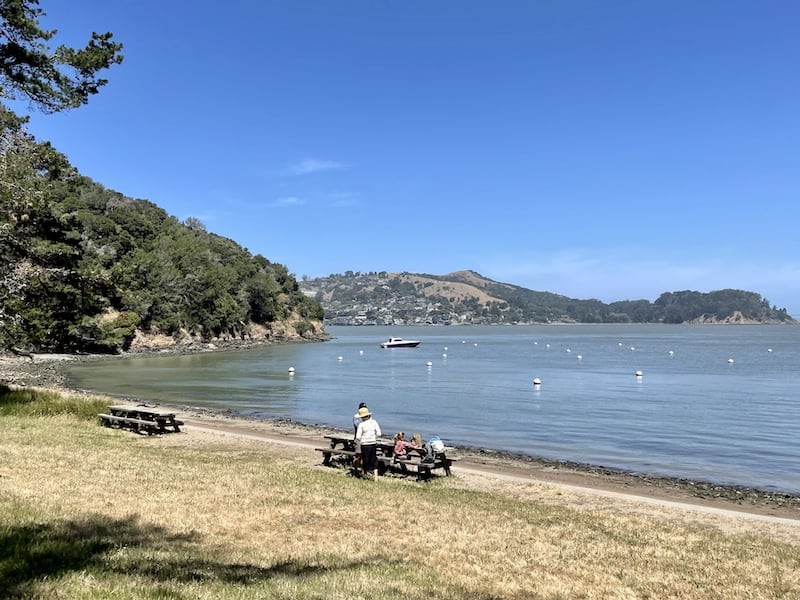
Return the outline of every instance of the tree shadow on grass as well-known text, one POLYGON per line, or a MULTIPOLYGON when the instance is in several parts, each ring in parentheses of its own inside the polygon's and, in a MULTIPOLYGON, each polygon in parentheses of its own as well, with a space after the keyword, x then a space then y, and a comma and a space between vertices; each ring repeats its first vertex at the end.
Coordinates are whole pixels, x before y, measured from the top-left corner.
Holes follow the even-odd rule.
POLYGON ((197 550, 191 546, 199 541, 197 534, 175 534, 160 526, 140 523, 136 517, 128 519, 113 519, 97 514, 83 519, 12 527, 0 529, 0 598, 29 598, 35 590, 36 584, 46 579, 54 579, 69 573, 82 571, 139 577, 154 582, 177 582, 181 583, 214 582, 237 584, 252 584, 279 576, 302 577, 335 569, 350 569, 364 564, 311 564, 294 561, 288 561, 266 568, 251 564, 227 563, 192 557, 197 550), (109 560, 112 552, 125 548, 135 548, 170 554, 156 558, 141 558, 138 552, 124 559, 122 564, 109 560))
POLYGON ((30 586, 37 581, 62 575, 69 572, 102 567, 108 552, 121 547, 141 547, 191 541, 191 536, 172 534, 162 527, 140 524, 137 518, 125 519, 114 519, 95 515, 82 519, 7 527, 0 531, 0 594, 7 594, 3 597, 26 597, 30 586))

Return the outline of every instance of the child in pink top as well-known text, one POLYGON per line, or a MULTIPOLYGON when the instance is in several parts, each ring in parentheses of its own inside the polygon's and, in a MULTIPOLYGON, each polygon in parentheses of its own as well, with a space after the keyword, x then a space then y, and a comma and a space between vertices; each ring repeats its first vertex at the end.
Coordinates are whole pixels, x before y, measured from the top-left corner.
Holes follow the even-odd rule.
POLYGON ((393 455, 395 459, 406 455, 409 448, 418 448, 414 444, 405 440, 405 436, 404 432, 398 432, 393 436, 394 444, 393 455))

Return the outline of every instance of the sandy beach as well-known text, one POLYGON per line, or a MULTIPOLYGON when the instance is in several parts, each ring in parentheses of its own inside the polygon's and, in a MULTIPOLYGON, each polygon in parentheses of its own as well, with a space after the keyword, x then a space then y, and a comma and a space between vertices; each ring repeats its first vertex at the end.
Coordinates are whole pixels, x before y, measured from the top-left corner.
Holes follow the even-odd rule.
MULTIPOLYGON (((453 469, 456 485, 519 497, 555 502, 582 510, 612 511, 616 514, 641 514, 671 520, 712 522, 726 531, 752 532, 758 530, 768 536, 800 544, 800 497, 759 490, 623 472, 598 466, 541 459, 492 451, 488 449, 459 447, 453 451, 458 460, 453 469)), ((259 420, 188 406, 174 406, 185 425, 181 434, 191 438, 193 444, 214 443, 222 436, 236 438, 238 442, 268 447, 270 451, 307 464, 310 468, 331 468, 321 466, 321 454, 313 449, 325 445, 324 434, 334 432, 331 428, 285 420, 259 420)), ((37 355, 34 359, 5 355, 0 357, 0 382, 10 386, 52 388, 79 393, 85 392, 69 390, 65 371, 74 362, 99 358, 62 355, 37 355)), ((344 469, 340 469, 341 476, 348 476, 344 469)))

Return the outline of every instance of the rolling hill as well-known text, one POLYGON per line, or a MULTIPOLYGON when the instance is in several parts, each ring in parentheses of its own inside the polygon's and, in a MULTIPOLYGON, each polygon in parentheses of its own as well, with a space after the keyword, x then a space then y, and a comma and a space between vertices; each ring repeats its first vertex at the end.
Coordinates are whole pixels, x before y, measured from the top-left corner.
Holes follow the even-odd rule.
POLYGON ((325 323, 339 325, 378 325, 420 324, 443 325, 468 324, 583 323, 797 323, 785 310, 770 306, 768 301, 755 292, 729 289, 704 293, 693 291, 666 292, 653 302, 646 300, 624 300, 607 304, 596 299, 576 299, 549 292, 532 290, 511 284, 494 281, 468 269, 444 275, 381 272, 361 273, 349 271, 314 279, 303 278, 299 287, 304 293, 320 302, 325 310, 325 323))

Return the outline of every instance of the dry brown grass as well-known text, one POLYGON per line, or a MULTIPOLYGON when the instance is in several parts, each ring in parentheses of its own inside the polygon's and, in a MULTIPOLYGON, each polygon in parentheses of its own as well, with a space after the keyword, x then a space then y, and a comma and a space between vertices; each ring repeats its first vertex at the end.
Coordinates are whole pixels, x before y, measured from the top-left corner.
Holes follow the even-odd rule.
POLYGON ((65 417, 37 418, 3 417, 0 453, 0 533, 5 541, 21 539, 26 547, 57 548, 58 568, 41 569, 41 555, 25 549, 17 561, 29 561, 30 575, 0 558, 0 581, 21 597, 154 598, 395 598, 800 598, 800 546, 753 535, 726 534, 716 529, 603 511, 577 510, 550 503, 466 489, 457 478, 424 484, 389 477, 376 482, 348 478, 339 470, 317 468, 308 451, 198 433, 146 438, 65 417))

